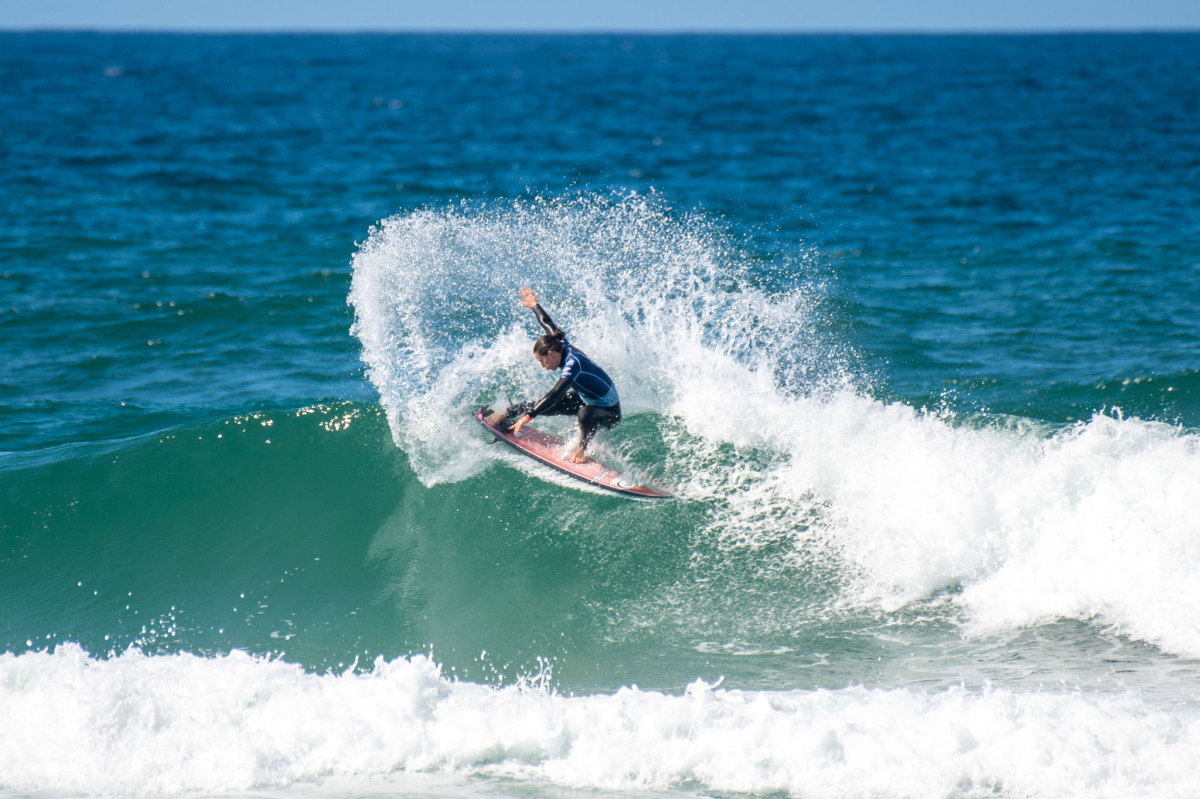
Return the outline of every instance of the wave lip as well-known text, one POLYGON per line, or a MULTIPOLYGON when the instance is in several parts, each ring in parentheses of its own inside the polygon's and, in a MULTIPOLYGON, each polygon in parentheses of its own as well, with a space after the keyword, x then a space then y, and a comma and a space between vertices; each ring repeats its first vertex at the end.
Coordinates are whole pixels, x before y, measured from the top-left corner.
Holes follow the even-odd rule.
POLYGON ((288 663, 235 652, 214 659, 185 654, 151 657, 133 649, 110 659, 94 659, 74 644, 53 651, 0 656, 0 694, 8 722, 0 730, 0 786, 9 791, 48 790, 90 795, 262 790, 344 778, 367 781, 412 773, 517 779, 588 789, 778 792, 810 796, 1078 796, 1185 795, 1200 762, 1200 706, 1156 703, 1135 694, 1035 693, 957 688, 938 693, 860 688, 777 692, 728 690, 696 680, 681 696, 626 687, 611 694, 562 696, 546 690, 539 678, 500 688, 448 680, 431 658, 377 659, 370 671, 312 674, 288 663))
POLYGON ((352 331, 362 344, 362 359, 385 408, 394 438, 426 485, 464 480, 483 468, 468 436, 446 431, 444 421, 488 403, 494 406, 543 394, 551 384, 529 354, 539 329, 515 296, 518 286, 531 285, 559 325, 616 379, 626 415, 668 412, 677 397, 679 377, 757 355, 765 370, 793 376, 809 374, 833 360, 822 347, 797 344, 815 338, 811 298, 805 290, 766 293, 747 274, 747 259, 702 215, 674 214, 660 198, 633 193, 615 197, 583 193, 578 197, 415 211, 382 220, 354 255, 349 303, 356 312, 352 331), (792 341, 792 346, 771 350, 772 341, 792 341))

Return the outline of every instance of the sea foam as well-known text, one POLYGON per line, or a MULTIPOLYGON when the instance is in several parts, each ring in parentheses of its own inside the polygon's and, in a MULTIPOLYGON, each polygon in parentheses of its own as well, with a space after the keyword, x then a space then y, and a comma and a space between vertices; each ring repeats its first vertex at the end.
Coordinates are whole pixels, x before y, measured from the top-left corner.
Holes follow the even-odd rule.
MULTIPOLYGON (((769 403, 756 438, 779 455, 763 473, 743 477, 739 489, 730 493, 718 523, 723 539, 744 547, 778 535, 787 519, 805 519, 794 532, 798 557, 824 556, 839 561, 848 597, 889 611, 947 590, 965 614, 969 631, 984 632, 1067 619, 1091 620, 1180 655, 1200 656, 1200 589, 1193 576, 1200 567, 1200 548, 1195 547, 1196 508, 1200 507, 1200 436, 1162 423, 1098 414, 1086 422, 1055 428, 1022 420, 965 420, 843 391, 831 397, 790 399, 769 403), (764 505, 781 509, 764 515, 764 505)), ((710 447, 713 439, 740 442, 745 433, 700 423, 707 440, 693 448, 710 447)))
POLYGON ((679 695, 626 687, 610 694, 563 696, 531 684, 494 687, 448 680, 434 661, 422 656, 375 662, 371 670, 313 675, 293 665, 234 652, 221 657, 148 656, 136 650, 97 660, 72 644, 51 651, 0 656, 0 702, 7 723, 0 730, 0 789, 86 795, 143 795, 260 790, 327 783, 338 791, 412 773, 526 780, 585 789, 779 792, 810 796, 1183 796, 1193 789, 1200 742, 1200 709, 1193 704, 1164 706, 1135 694, 1021 693, 995 689, 935 692, 866 689, 773 692, 729 690, 697 680, 679 695))

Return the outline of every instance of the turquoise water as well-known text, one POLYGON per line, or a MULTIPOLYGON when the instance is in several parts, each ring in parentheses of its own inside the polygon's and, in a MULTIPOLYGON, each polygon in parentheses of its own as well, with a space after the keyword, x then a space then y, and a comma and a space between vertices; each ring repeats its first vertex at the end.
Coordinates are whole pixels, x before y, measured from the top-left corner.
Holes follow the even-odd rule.
POLYGON ((0 388, 0 794, 21 795, 479 795, 1108 796, 1192 794, 1198 742, 1200 425, 1200 40, 1195 35, 998 37, 208 36, 9 34, 1 36, 0 326, 8 343, 0 388), (537 327, 515 293, 531 284, 558 323, 618 381, 626 420, 598 443, 601 457, 678 494, 668 503, 641 503, 587 491, 488 441, 468 414, 479 406, 541 395, 552 380, 528 354, 537 327))

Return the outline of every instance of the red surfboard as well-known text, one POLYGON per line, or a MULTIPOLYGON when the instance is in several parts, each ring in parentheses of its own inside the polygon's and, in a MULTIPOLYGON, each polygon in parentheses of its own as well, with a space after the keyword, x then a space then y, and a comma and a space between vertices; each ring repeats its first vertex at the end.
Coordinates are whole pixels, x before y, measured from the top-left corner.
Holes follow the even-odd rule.
POLYGON ((671 499, 671 495, 637 483, 628 477, 592 458, 582 463, 574 463, 564 455, 565 444, 555 437, 525 424, 519 433, 515 435, 488 424, 485 418, 490 411, 484 408, 473 415, 496 439, 506 443, 522 453, 575 478, 594 486, 627 496, 645 499, 671 499))

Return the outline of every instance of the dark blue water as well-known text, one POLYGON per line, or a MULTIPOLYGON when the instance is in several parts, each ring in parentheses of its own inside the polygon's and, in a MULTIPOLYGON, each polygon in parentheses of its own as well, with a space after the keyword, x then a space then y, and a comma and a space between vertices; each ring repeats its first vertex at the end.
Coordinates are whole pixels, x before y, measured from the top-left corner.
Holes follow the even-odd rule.
POLYGON ((0 33, 0 653, 0 703, 14 733, 0 733, 0 794, 266 791, 320 783, 333 796, 368 790, 536 795, 568 788, 821 796, 1183 796, 1195 765, 1200 500, 1200 35, 956 36, 213 36, 0 33), (535 329, 515 290, 528 283, 563 327, 617 379, 627 419, 601 443, 601 456, 672 487, 679 500, 656 507, 581 492, 485 445, 467 412, 549 388, 527 351, 535 329))

